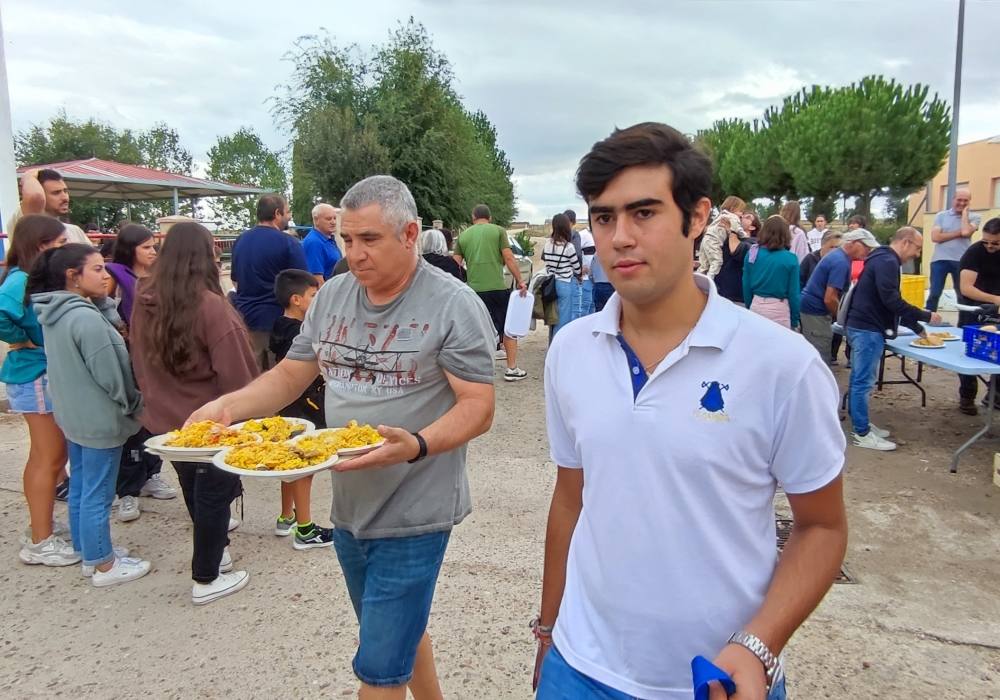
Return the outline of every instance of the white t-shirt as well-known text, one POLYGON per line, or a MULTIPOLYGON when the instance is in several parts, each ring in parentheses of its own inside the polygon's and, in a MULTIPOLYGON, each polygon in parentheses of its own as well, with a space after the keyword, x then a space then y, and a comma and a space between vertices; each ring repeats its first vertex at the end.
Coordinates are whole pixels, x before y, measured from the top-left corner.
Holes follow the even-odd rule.
POLYGON ((814 226, 811 230, 807 232, 807 238, 810 251, 811 252, 819 251, 822 246, 822 238, 828 229, 819 230, 814 226))
MULTIPOLYGON (((79 243, 89 245, 94 244, 80 227, 73 224, 64 223, 64 229, 66 233, 68 243, 79 243)), ((8 236, 12 236, 16 223, 24 216, 19 206, 7 222, 7 232, 8 236)))
POLYGON ((843 469, 845 440, 837 414, 839 396, 835 378, 805 338, 723 299, 705 276, 695 275, 700 288, 708 292, 708 304, 689 336, 659 364, 635 400, 627 358, 617 339, 621 306, 616 293, 602 312, 575 321, 557 334, 546 359, 545 383, 548 432, 553 462, 564 467, 585 469, 583 507, 570 545, 565 589, 554 632, 554 643, 569 664, 580 672, 625 693, 649 700, 691 700, 691 659, 698 654, 714 659, 732 634, 745 626, 762 604, 777 562, 773 498, 778 483, 789 493, 808 493, 829 484, 843 469))
MULTIPOLYGON (((581 240, 581 246, 584 250, 595 245, 594 237, 589 229, 582 229, 579 233, 581 240)), ((583 253, 583 266, 589 269, 595 256, 592 254, 583 253)), ((582 278, 584 280, 590 279, 590 274, 584 274, 582 278)))

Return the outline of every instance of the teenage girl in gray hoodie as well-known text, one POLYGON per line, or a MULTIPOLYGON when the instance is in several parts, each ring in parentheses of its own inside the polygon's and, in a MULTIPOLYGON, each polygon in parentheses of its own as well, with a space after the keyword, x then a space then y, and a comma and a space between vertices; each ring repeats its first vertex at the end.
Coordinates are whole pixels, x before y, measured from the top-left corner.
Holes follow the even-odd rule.
POLYGON ((46 251, 34 264, 27 283, 27 291, 43 329, 51 395, 56 421, 68 439, 71 473, 69 500, 70 529, 74 548, 82 553, 84 576, 90 576, 94 586, 101 587, 134 580, 150 572, 151 562, 129 557, 112 547, 109 520, 122 448, 128 437, 139 429, 135 417, 141 409, 141 397, 135 384, 125 344, 120 334, 91 301, 105 296, 108 277, 102 256, 93 248, 79 244, 71 244, 46 251))

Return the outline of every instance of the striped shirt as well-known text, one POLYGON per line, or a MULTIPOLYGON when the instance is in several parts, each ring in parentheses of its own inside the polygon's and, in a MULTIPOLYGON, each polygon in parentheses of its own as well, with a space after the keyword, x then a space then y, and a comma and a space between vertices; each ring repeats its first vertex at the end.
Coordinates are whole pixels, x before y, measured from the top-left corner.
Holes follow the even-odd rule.
POLYGON ((582 268, 576 249, 572 243, 556 244, 550 239, 544 245, 541 259, 545 264, 548 272, 560 280, 569 281, 581 274, 582 268))

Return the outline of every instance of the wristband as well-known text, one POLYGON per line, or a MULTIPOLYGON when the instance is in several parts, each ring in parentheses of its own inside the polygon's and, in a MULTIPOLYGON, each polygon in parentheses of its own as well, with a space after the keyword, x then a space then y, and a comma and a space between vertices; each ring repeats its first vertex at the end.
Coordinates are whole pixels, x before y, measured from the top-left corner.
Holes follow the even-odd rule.
POLYGON ((427 444, 424 438, 417 432, 411 433, 418 443, 418 453, 416 457, 408 461, 409 465, 415 463, 423 459, 427 456, 428 450, 427 444))

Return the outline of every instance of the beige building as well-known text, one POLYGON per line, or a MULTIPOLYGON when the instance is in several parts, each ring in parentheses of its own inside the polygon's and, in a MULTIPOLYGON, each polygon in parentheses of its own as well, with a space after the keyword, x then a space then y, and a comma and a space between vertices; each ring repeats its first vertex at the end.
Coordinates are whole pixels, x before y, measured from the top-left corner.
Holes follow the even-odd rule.
MULTIPOLYGON (((970 208, 982 217, 983 222, 1000 215, 1000 136, 959 145, 957 164, 957 186, 969 189, 971 196, 970 208)), ((927 275, 934 245, 929 235, 936 213, 952 206, 947 200, 948 169, 946 163, 931 182, 929 194, 927 186, 909 196, 908 220, 924 232, 924 246, 922 260, 922 273, 927 275)))

